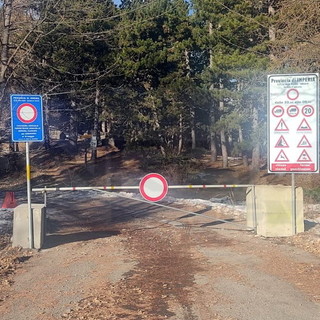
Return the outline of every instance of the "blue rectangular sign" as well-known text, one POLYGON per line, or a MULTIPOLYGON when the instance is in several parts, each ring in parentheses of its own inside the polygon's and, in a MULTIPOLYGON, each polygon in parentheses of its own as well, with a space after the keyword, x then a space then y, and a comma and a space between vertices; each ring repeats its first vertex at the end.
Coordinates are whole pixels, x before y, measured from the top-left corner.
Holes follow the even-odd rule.
POLYGON ((33 95, 15 94, 10 95, 11 108, 12 142, 36 142, 43 141, 44 139, 43 112, 42 99, 41 95, 33 95))

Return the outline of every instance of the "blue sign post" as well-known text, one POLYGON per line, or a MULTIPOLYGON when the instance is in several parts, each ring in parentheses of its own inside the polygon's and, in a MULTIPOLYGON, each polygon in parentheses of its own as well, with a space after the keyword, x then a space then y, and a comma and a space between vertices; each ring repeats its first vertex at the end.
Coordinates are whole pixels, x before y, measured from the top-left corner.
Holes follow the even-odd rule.
POLYGON ((29 150, 29 142, 39 142, 44 140, 43 112, 42 101, 42 97, 38 95, 11 94, 10 99, 11 106, 12 142, 26 142, 26 166, 27 188, 28 212, 29 236, 29 246, 32 250, 34 246, 34 240, 33 219, 31 199, 31 172, 29 150))
POLYGON ((11 107, 12 141, 15 142, 39 142, 44 140, 43 112, 42 101, 42 97, 39 95, 32 95, 14 94, 10 96, 11 107))

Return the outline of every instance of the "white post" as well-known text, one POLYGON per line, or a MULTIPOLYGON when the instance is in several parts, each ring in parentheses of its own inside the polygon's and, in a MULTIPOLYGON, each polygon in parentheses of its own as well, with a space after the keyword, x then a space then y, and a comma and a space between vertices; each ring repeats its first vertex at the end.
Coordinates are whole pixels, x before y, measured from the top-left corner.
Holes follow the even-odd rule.
POLYGON ((34 245, 33 236, 33 219, 31 201, 31 170, 30 165, 29 146, 29 142, 26 142, 26 167, 27 187, 27 191, 28 211, 29 231, 29 245, 30 249, 33 249, 34 245))
POLYGON ((296 233, 296 200, 295 183, 295 177, 293 172, 292 175, 292 232, 294 236, 296 233))
POLYGON ((257 214, 256 207, 257 209, 256 198, 255 185, 253 185, 252 188, 252 196, 253 202, 252 200, 253 206, 253 227, 256 234, 257 234, 257 214))

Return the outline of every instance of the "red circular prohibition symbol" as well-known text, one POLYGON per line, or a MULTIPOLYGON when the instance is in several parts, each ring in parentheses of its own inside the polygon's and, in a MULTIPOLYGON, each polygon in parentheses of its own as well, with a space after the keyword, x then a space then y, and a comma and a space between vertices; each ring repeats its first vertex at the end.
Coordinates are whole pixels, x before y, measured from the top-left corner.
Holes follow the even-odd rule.
POLYGON ((17 116, 20 121, 24 123, 30 123, 34 122, 37 117, 37 110, 33 105, 28 103, 24 103, 19 106, 17 110, 17 116))
POLYGON ((279 117, 283 116, 284 112, 284 108, 282 106, 278 105, 277 105, 273 107, 272 112, 273 116, 278 117, 279 117))
POLYGON ((168 191, 168 184, 166 180, 162 175, 155 173, 151 173, 149 174, 148 174, 142 178, 139 184, 139 191, 143 198, 149 201, 156 202, 162 200, 166 195, 168 191))
POLYGON ((295 105, 290 105, 287 110, 287 114, 291 117, 295 117, 299 114, 299 110, 297 106, 295 105))
POLYGON ((289 91, 288 89, 287 96, 289 100, 296 100, 299 96, 299 91, 296 89, 290 89, 289 91))

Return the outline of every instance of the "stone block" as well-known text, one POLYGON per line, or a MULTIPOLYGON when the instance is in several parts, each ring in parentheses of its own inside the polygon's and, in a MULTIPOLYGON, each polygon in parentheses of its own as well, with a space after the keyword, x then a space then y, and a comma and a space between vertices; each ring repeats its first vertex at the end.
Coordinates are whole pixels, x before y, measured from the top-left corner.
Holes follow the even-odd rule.
POLYGON ((292 187, 288 186, 259 185, 247 188, 246 200, 247 212, 247 226, 251 228, 256 228, 257 234, 267 237, 290 236, 304 231, 303 198, 303 192, 302 188, 295 188, 296 198, 295 204, 296 212, 295 231, 292 224, 293 213, 292 187))
MULTIPOLYGON (((21 204, 14 209, 13 226, 13 232, 12 243, 13 247, 20 246, 24 248, 29 248, 29 223, 28 204, 21 204)), ((39 249, 43 246, 45 235, 45 204, 32 204, 33 230, 33 241, 35 249, 39 249)))

